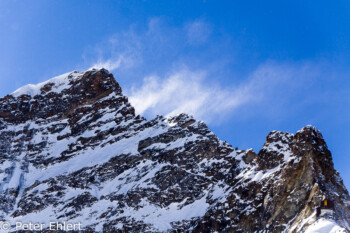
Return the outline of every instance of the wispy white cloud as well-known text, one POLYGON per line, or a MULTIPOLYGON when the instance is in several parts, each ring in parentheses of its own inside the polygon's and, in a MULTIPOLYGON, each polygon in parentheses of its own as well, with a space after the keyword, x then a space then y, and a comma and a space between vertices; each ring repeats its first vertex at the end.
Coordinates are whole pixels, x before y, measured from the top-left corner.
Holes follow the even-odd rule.
POLYGON ((197 45, 204 44, 207 40, 211 33, 211 30, 210 25, 202 20, 194 20, 196 21, 189 22, 185 27, 187 34, 188 42, 193 45, 197 45))
POLYGON ((185 67, 180 68, 164 77, 154 76, 145 77, 141 86, 135 86, 129 91, 130 101, 135 108, 138 114, 144 114, 153 116, 159 114, 170 116, 176 115, 180 113, 187 113, 193 115, 197 118, 212 123, 217 123, 235 113, 239 112, 241 107, 250 107, 251 112, 271 117, 278 117, 285 112, 290 112, 291 108, 299 106, 298 99, 304 100, 311 97, 307 94, 309 89, 316 81, 320 71, 317 67, 312 64, 303 63, 301 64, 285 64, 268 62, 261 65, 247 77, 242 79, 240 83, 233 83, 229 86, 225 86, 209 79, 206 70, 192 71, 185 67))
POLYGON ((119 59, 115 60, 107 59, 109 60, 100 60, 93 64, 91 68, 97 68, 97 69, 101 68, 105 68, 111 71, 115 70, 120 67, 122 60, 122 59, 120 56, 119 59))
POLYGON ((114 71, 124 69, 128 69, 133 67, 143 58, 139 55, 142 51, 141 44, 142 39, 140 34, 135 32, 131 26, 129 30, 114 34, 109 37, 105 40, 94 46, 86 49, 85 53, 83 54, 83 58, 90 68, 105 68, 111 71, 114 71))
POLYGON ((93 49, 93 56, 86 56, 86 58, 97 58, 97 60, 90 60, 93 67, 103 67, 118 73, 125 83, 134 87, 124 86, 125 91, 137 113, 152 117, 157 114, 168 115, 175 115, 183 112, 191 114, 200 119, 211 122, 218 122, 229 117, 233 114, 241 114, 244 109, 244 116, 257 114, 275 119, 306 101, 306 96, 311 99, 307 88, 315 84, 315 79, 320 73, 320 65, 306 62, 296 63, 266 62, 257 67, 252 68, 252 72, 231 80, 225 75, 232 76, 232 71, 229 65, 232 60, 232 49, 227 53, 227 44, 218 42, 208 48, 204 47, 198 55, 198 47, 191 51, 191 48, 206 43, 212 32, 210 25, 203 20, 199 19, 187 23, 180 27, 169 26, 162 18, 151 18, 145 27, 139 28, 134 24, 127 30, 113 35, 93 49), (227 72, 221 72, 224 68, 227 72))
POLYGON ((105 60, 104 60, 101 58, 94 64, 90 67, 93 68, 104 68, 110 71, 112 71, 116 70, 122 66, 124 67, 128 67, 132 66, 133 61, 132 58, 123 56, 124 55, 119 55, 119 56, 113 59, 112 58, 105 60))
POLYGON ((179 27, 171 26, 165 23, 164 19, 160 17, 155 17, 150 19, 144 27, 140 27, 137 25, 132 25, 126 30, 113 34, 100 43, 91 48, 87 48, 82 57, 90 67, 99 67, 109 68, 111 71, 116 70, 133 68, 145 65, 145 63, 156 62, 162 63, 167 61, 171 63, 181 60, 188 54, 183 54, 179 55, 179 51, 186 49, 188 53, 191 48, 206 42, 211 33, 211 26, 203 20, 199 19, 190 21, 179 27))
POLYGON ((142 86, 132 88, 129 99, 131 103, 135 108, 138 114, 144 114, 151 115, 162 114, 168 116, 172 116, 181 113, 188 113, 202 120, 211 121, 227 116, 228 113, 233 111, 243 104, 256 99, 259 95, 252 95, 250 84, 246 84, 235 87, 223 87, 213 82, 208 83, 205 71, 191 71, 185 67, 180 70, 172 73, 166 77, 150 76, 145 78, 142 86))

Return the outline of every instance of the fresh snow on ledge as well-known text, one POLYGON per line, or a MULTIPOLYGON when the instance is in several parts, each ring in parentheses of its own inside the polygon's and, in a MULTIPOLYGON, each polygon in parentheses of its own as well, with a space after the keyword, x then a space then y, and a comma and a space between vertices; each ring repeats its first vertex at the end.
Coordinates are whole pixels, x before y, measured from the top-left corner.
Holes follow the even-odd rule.
POLYGON ((347 231, 336 223, 334 220, 321 218, 322 219, 318 219, 316 222, 309 226, 305 232, 306 233, 346 233, 347 231))
POLYGON ((41 94, 41 88, 45 86, 45 85, 49 83, 53 83, 54 84, 52 87, 51 92, 56 92, 58 93, 65 89, 69 88, 69 83, 70 79, 73 79, 82 74, 77 71, 72 71, 74 72, 69 72, 50 79, 46 81, 36 84, 29 84, 22 87, 11 93, 12 96, 17 97, 21 96, 22 95, 29 95, 32 97, 41 94))

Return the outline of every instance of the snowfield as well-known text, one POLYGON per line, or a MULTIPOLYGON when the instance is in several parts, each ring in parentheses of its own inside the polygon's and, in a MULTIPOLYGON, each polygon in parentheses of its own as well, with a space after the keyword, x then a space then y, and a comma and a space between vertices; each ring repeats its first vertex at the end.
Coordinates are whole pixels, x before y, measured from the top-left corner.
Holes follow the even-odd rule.
POLYGON ((309 226, 305 232, 306 233, 345 233, 347 232, 345 228, 340 227, 334 220, 321 218, 322 219, 318 219, 316 222, 309 226))

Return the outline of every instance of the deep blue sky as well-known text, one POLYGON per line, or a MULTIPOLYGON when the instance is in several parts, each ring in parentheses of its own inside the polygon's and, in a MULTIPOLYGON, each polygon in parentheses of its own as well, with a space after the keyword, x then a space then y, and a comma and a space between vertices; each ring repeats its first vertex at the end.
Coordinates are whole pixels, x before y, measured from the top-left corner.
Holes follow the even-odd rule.
POLYGON ((111 69, 124 90, 149 119, 156 114, 166 114, 185 110, 206 122, 220 138, 242 149, 253 147, 257 151, 261 148, 269 131, 274 130, 293 132, 311 123, 321 130, 333 154, 336 169, 340 172, 348 188, 350 187, 350 149, 348 145, 350 137, 350 82, 348 65, 350 61, 350 1, 248 1, 97 1, 79 0, 71 1, 57 0, 10 1, 2 0, 0 4, 0 97, 28 83, 36 83, 66 72, 104 65, 111 69), (139 100, 145 94, 149 99, 148 105, 139 100), (187 107, 189 98, 192 102, 187 107))

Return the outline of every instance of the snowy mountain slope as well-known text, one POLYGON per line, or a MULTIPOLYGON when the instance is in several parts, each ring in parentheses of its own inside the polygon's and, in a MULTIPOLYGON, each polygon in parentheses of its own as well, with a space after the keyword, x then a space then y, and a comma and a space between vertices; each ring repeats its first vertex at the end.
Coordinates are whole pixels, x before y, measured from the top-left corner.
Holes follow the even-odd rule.
POLYGON ((333 165, 331 155, 319 131, 310 125, 294 134, 274 131, 270 133, 264 146, 257 155, 253 150, 234 150, 231 146, 217 138, 204 123, 184 114, 168 118, 159 116, 149 121, 135 113, 117 82, 106 69, 69 73, 36 85, 28 85, 0 99, 0 174, 2 182, 0 188, 0 215, 2 219, 11 222, 13 232, 17 222, 40 222, 48 226, 51 221, 81 222, 85 232, 280 232, 298 232, 309 231, 316 219, 315 211, 324 194, 335 202, 335 222, 350 231, 349 195, 333 165))
POLYGON ((316 221, 313 224, 309 226, 305 232, 306 233, 342 233, 346 232, 346 229, 343 228, 338 225, 335 221, 328 219, 320 219, 316 221))

